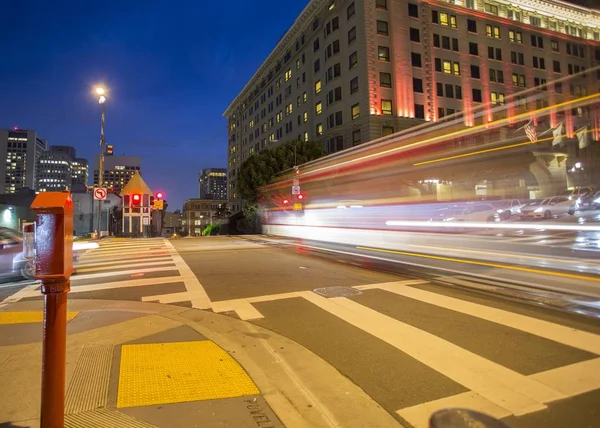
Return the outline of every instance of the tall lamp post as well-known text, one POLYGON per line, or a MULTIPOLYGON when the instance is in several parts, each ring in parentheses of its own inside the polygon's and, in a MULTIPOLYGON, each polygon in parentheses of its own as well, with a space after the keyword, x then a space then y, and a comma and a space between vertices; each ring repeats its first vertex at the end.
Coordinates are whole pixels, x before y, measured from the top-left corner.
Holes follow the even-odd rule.
MULTIPOLYGON (((95 89, 98 96, 99 103, 102 107, 101 118, 101 126, 100 149, 99 165, 98 182, 98 187, 103 187, 104 156, 105 152, 106 143, 105 138, 105 114, 106 110, 105 105, 106 101, 105 88, 99 87, 95 89)), ((98 226, 97 230, 98 234, 98 238, 100 238, 102 225, 101 219, 102 215, 102 201, 98 199, 98 226)))

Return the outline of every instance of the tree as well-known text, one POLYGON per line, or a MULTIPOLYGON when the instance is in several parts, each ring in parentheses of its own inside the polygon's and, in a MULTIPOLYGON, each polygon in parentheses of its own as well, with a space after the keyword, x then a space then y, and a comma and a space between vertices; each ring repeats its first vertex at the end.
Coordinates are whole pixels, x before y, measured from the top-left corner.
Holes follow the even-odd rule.
POLYGON ((317 159, 325 154, 321 143, 313 141, 304 142, 296 141, 292 141, 270 149, 264 150, 250 157, 242 164, 238 173, 238 187, 241 198, 250 204, 255 204, 258 197, 258 189, 270 183, 277 175, 286 170, 290 170, 295 166, 317 159))
POLYGON ((224 220, 228 219, 231 215, 231 211, 228 207, 228 203, 224 203, 219 205, 217 209, 217 210, 213 216, 213 220, 224 220))

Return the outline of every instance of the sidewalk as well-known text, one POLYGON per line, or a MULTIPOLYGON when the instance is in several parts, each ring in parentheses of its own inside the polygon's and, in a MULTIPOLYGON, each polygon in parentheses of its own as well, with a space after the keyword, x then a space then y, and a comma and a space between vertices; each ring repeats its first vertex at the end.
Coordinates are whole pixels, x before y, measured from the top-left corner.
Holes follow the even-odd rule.
MULTIPOLYGON (((399 426, 398 422, 360 389, 317 356, 290 340, 238 319, 190 308, 149 303, 72 299, 69 303, 65 412, 65 427, 255 427, 259 428, 292 427, 342 427, 399 426)), ((10 304, 0 311, 0 427, 39 427, 41 372, 42 301, 36 300, 10 304)))

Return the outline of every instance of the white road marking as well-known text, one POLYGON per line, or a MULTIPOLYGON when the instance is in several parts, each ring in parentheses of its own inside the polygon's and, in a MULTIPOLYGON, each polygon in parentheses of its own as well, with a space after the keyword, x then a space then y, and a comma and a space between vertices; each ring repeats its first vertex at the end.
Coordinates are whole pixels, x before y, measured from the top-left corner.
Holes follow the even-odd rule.
POLYGON ((248 300, 244 299, 235 299, 233 300, 223 301, 211 303, 214 311, 218 313, 231 311, 235 311, 240 318, 240 319, 245 320, 264 318, 264 317, 258 310, 254 308, 248 300))
MULTIPOLYGON (((108 271, 112 269, 115 274, 120 274, 124 271, 113 270, 120 267, 135 268, 153 266, 158 266, 168 264, 173 264, 173 261, 169 259, 170 260, 166 260, 155 262, 151 262, 133 263, 135 264, 127 263, 126 265, 116 266, 114 264, 108 265, 94 265, 94 267, 81 267, 77 266, 77 272, 80 273, 93 272, 104 271, 108 271)), ((175 269, 175 266, 170 266, 174 269, 175 269)))
POLYGON ((506 409, 516 416, 544 409, 546 403, 564 398, 564 395, 538 382, 462 348, 439 337, 396 320, 346 298, 334 298, 328 299, 311 292, 300 292, 302 296, 311 303, 391 345, 458 383, 475 392, 497 405, 506 409))
POLYGON ((205 290, 193 272, 177 251, 170 241, 164 239, 164 242, 175 264, 177 269, 184 278, 185 278, 184 283, 188 292, 192 293, 200 297, 198 297, 191 301, 193 308, 204 309, 211 309, 211 302, 205 290))
POLYGON ((567 396, 573 396, 600 389, 600 358, 589 360, 531 375, 530 377, 562 393, 567 396))
MULTIPOLYGON (((88 262, 89 261, 84 262, 80 262, 76 263, 76 267, 95 266, 105 266, 118 267, 118 265, 128 265, 132 263, 132 259, 127 259, 117 258, 111 261, 101 262, 94 262, 96 261, 88 262)), ((142 260, 150 260, 157 263, 166 261, 170 261, 172 260, 170 256, 162 256, 160 257, 145 258, 142 260)), ((135 259, 140 259, 139 257, 135 259)))
POLYGON ((399 284, 390 283, 381 285, 377 287, 386 291, 436 306, 475 317, 528 333, 595 354, 600 356, 600 336, 546 321, 463 300, 399 284))
POLYGON ((139 273, 147 273, 165 271, 172 271, 177 270, 177 266, 168 266, 164 267, 155 267, 135 269, 131 269, 116 271, 105 272, 95 273, 84 275, 76 275, 71 278, 71 282, 76 282, 91 279, 109 277, 114 276, 129 275, 139 273))

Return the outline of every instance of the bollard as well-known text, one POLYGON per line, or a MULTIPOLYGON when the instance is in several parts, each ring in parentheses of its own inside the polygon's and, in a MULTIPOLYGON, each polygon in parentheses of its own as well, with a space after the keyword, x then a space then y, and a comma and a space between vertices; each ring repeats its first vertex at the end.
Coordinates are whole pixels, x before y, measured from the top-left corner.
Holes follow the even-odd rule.
POLYGON ((67 294, 70 289, 70 276, 73 270, 73 206, 70 192, 45 192, 37 195, 30 208, 37 213, 35 230, 36 258, 36 278, 42 281, 41 291, 44 296, 42 375, 41 411, 41 428, 62 428, 64 423, 65 372, 66 358, 66 330, 67 294))

